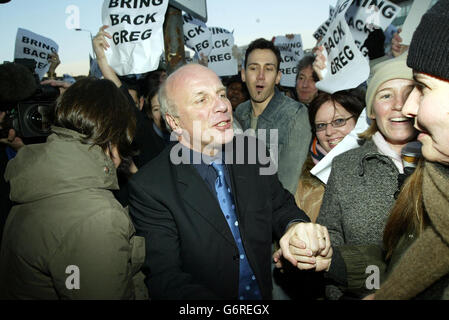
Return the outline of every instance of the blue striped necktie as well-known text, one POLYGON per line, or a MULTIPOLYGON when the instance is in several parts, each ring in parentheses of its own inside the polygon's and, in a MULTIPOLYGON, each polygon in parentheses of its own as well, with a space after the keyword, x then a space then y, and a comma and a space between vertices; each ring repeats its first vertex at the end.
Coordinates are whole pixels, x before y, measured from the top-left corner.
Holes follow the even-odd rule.
POLYGON ((239 227, 235 210, 235 205, 233 201, 231 191, 226 182, 224 174, 224 165, 213 162, 211 164, 216 171, 218 176, 215 182, 215 188, 220 207, 224 215, 239 250, 239 300, 256 300, 261 299, 260 291, 255 276, 251 267, 249 264, 241 239, 239 227))

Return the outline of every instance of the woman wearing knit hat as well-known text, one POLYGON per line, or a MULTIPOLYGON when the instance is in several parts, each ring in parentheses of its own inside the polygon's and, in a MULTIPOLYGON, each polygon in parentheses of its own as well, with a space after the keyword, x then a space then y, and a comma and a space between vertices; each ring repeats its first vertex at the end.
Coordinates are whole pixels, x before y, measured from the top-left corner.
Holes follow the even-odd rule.
MULTIPOLYGON (((416 132, 413 127, 413 123, 401 113, 402 107, 414 86, 412 70, 406 66, 405 56, 401 56, 378 64, 373 68, 373 76, 369 82, 365 99, 367 111, 367 115, 371 118, 371 125, 365 132, 358 136, 362 139, 360 147, 346 152, 334 158, 330 175, 317 221, 328 228, 333 247, 345 245, 370 245, 379 246, 382 242, 383 231, 391 209, 395 201, 394 195, 399 193, 398 179, 404 172, 401 156, 401 150, 405 145, 416 137, 416 132)), ((326 294, 329 299, 338 299, 344 297, 353 296, 360 298, 371 292, 362 286, 361 290, 348 291, 329 284, 326 290, 326 294)), ((347 266, 349 282, 353 281, 350 269, 353 265, 350 257, 343 256, 347 266)), ((342 270, 330 270, 338 273, 342 270)))
POLYGON ((422 153, 425 159, 419 169, 415 171, 404 187, 387 225, 389 232, 384 235, 385 245, 392 253, 391 263, 398 247, 408 232, 414 234, 416 239, 395 265, 395 267, 375 295, 375 299, 409 299, 413 298, 442 299, 449 299, 449 0, 439 0, 423 17, 413 36, 408 55, 407 64, 413 69, 416 86, 410 95, 402 111, 404 115, 413 119, 415 128, 419 131, 418 140, 422 142, 422 153))

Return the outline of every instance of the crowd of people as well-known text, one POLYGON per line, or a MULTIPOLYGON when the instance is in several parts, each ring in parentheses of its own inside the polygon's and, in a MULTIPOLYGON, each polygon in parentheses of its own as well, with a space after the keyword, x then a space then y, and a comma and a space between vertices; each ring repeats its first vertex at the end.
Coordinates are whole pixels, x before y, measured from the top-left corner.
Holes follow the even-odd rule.
POLYGON ((102 26, 92 43, 103 78, 82 77, 72 84, 54 78, 59 59, 57 54, 51 56, 48 79, 39 84, 30 70, 18 63, 0 64, 0 204, 0 299, 143 299, 164 300, 425 299, 449 299, 449 0, 439 0, 423 17, 409 46, 404 46, 398 33, 393 37, 390 53, 370 42, 371 76, 361 86, 331 93, 318 90, 317 85, 327 61, 320 46, 298 62, 295 88, 281 88, 280 52, 273 42, 262 38, 252 41, 246 50, 244 63, 238 75, 222 79, 204 64, 188 63, 168 74, 162 66, 142 77, 118 76, 108 63, 105 52, 109 48, 107 26, 102 26), (52 107, 51 129, 47 135, 32 138, 22 135, 14 108, 34 96, 44 86, 56 88, 59 94, 52 107), (360 123, 367 129, 356 134, 358 146, 335 155, 334 148, 345 143, 360 123), (312 169, 333 155, 329 179, 325 180, 311 173, 312 169), (423 145, 413 156, 406 152, 411 143, 423 145))

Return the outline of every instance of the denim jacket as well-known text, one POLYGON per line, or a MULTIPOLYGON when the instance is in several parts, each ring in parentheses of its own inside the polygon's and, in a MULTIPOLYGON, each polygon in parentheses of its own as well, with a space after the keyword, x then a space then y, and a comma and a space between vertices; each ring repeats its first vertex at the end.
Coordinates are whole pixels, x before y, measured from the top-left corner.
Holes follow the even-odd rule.
MULTIPOLYGON (((274 136, 269 133, 270 129, 277 129, 278 133, 277 150, 278 176, 285 189, 295 195, 301 170, 308 153, 308 149, 312 134, 308 116, 307 108, 301 103, 290 98, 281 93, 276 87, 275 94, 263 112, 259 115, 257 123, 257 132, 260 129, 266 129, 266 143, 270 150, 271 155, 276 151, 275 147, 276 143, 274 136)), ((250 128, 252 107, 251 100, 248 100, 239 105, 235 112, 235 116, 242 127, 244 131, 250 128)))

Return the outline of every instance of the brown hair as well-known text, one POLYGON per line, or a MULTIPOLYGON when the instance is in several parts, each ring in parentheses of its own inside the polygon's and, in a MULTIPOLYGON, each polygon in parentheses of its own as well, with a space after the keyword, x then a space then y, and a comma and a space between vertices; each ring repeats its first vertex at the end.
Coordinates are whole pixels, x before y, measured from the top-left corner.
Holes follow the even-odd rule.
POLYGON ((349 90, 340 91, 330 94, 325 92, 319 91, 318 95, 313 99, 308 108, 309 118, 312 130, 315 134, 315 118, 318 111, 321 106, 325 103, 329 101, 333 102, 334 108, 336 103, 340 104, 342 107, 354 116, 356 121, 362 111, 364 107, 364 96, 363 92, 359 89, 353 89, 349 90))
POLYGON ((416 236, 420 234, 428 223, 425 213, 423 205, 422 185, 423 177, 424 160, 421 159, 412 175, 406 180, 396 201, 392 209, 384 231, 383 240, 387 260, 391 258, 393 252, 402 236, 410 233, 416 236))
POLYGON ((110 149, 112 145, 117 147, 120 157, 124 159, 134 154, 131 145, 136 129, 136 120, 134 111, 123 93, 117 88, 113 82, 105 79, 101 80, 90 78, 86 78, 78 81, 67 89, 62 96, 58 99, 55 111, 55 125, 72 130, 84 135, 81 143, 100 146, 105 152, 110 149))

